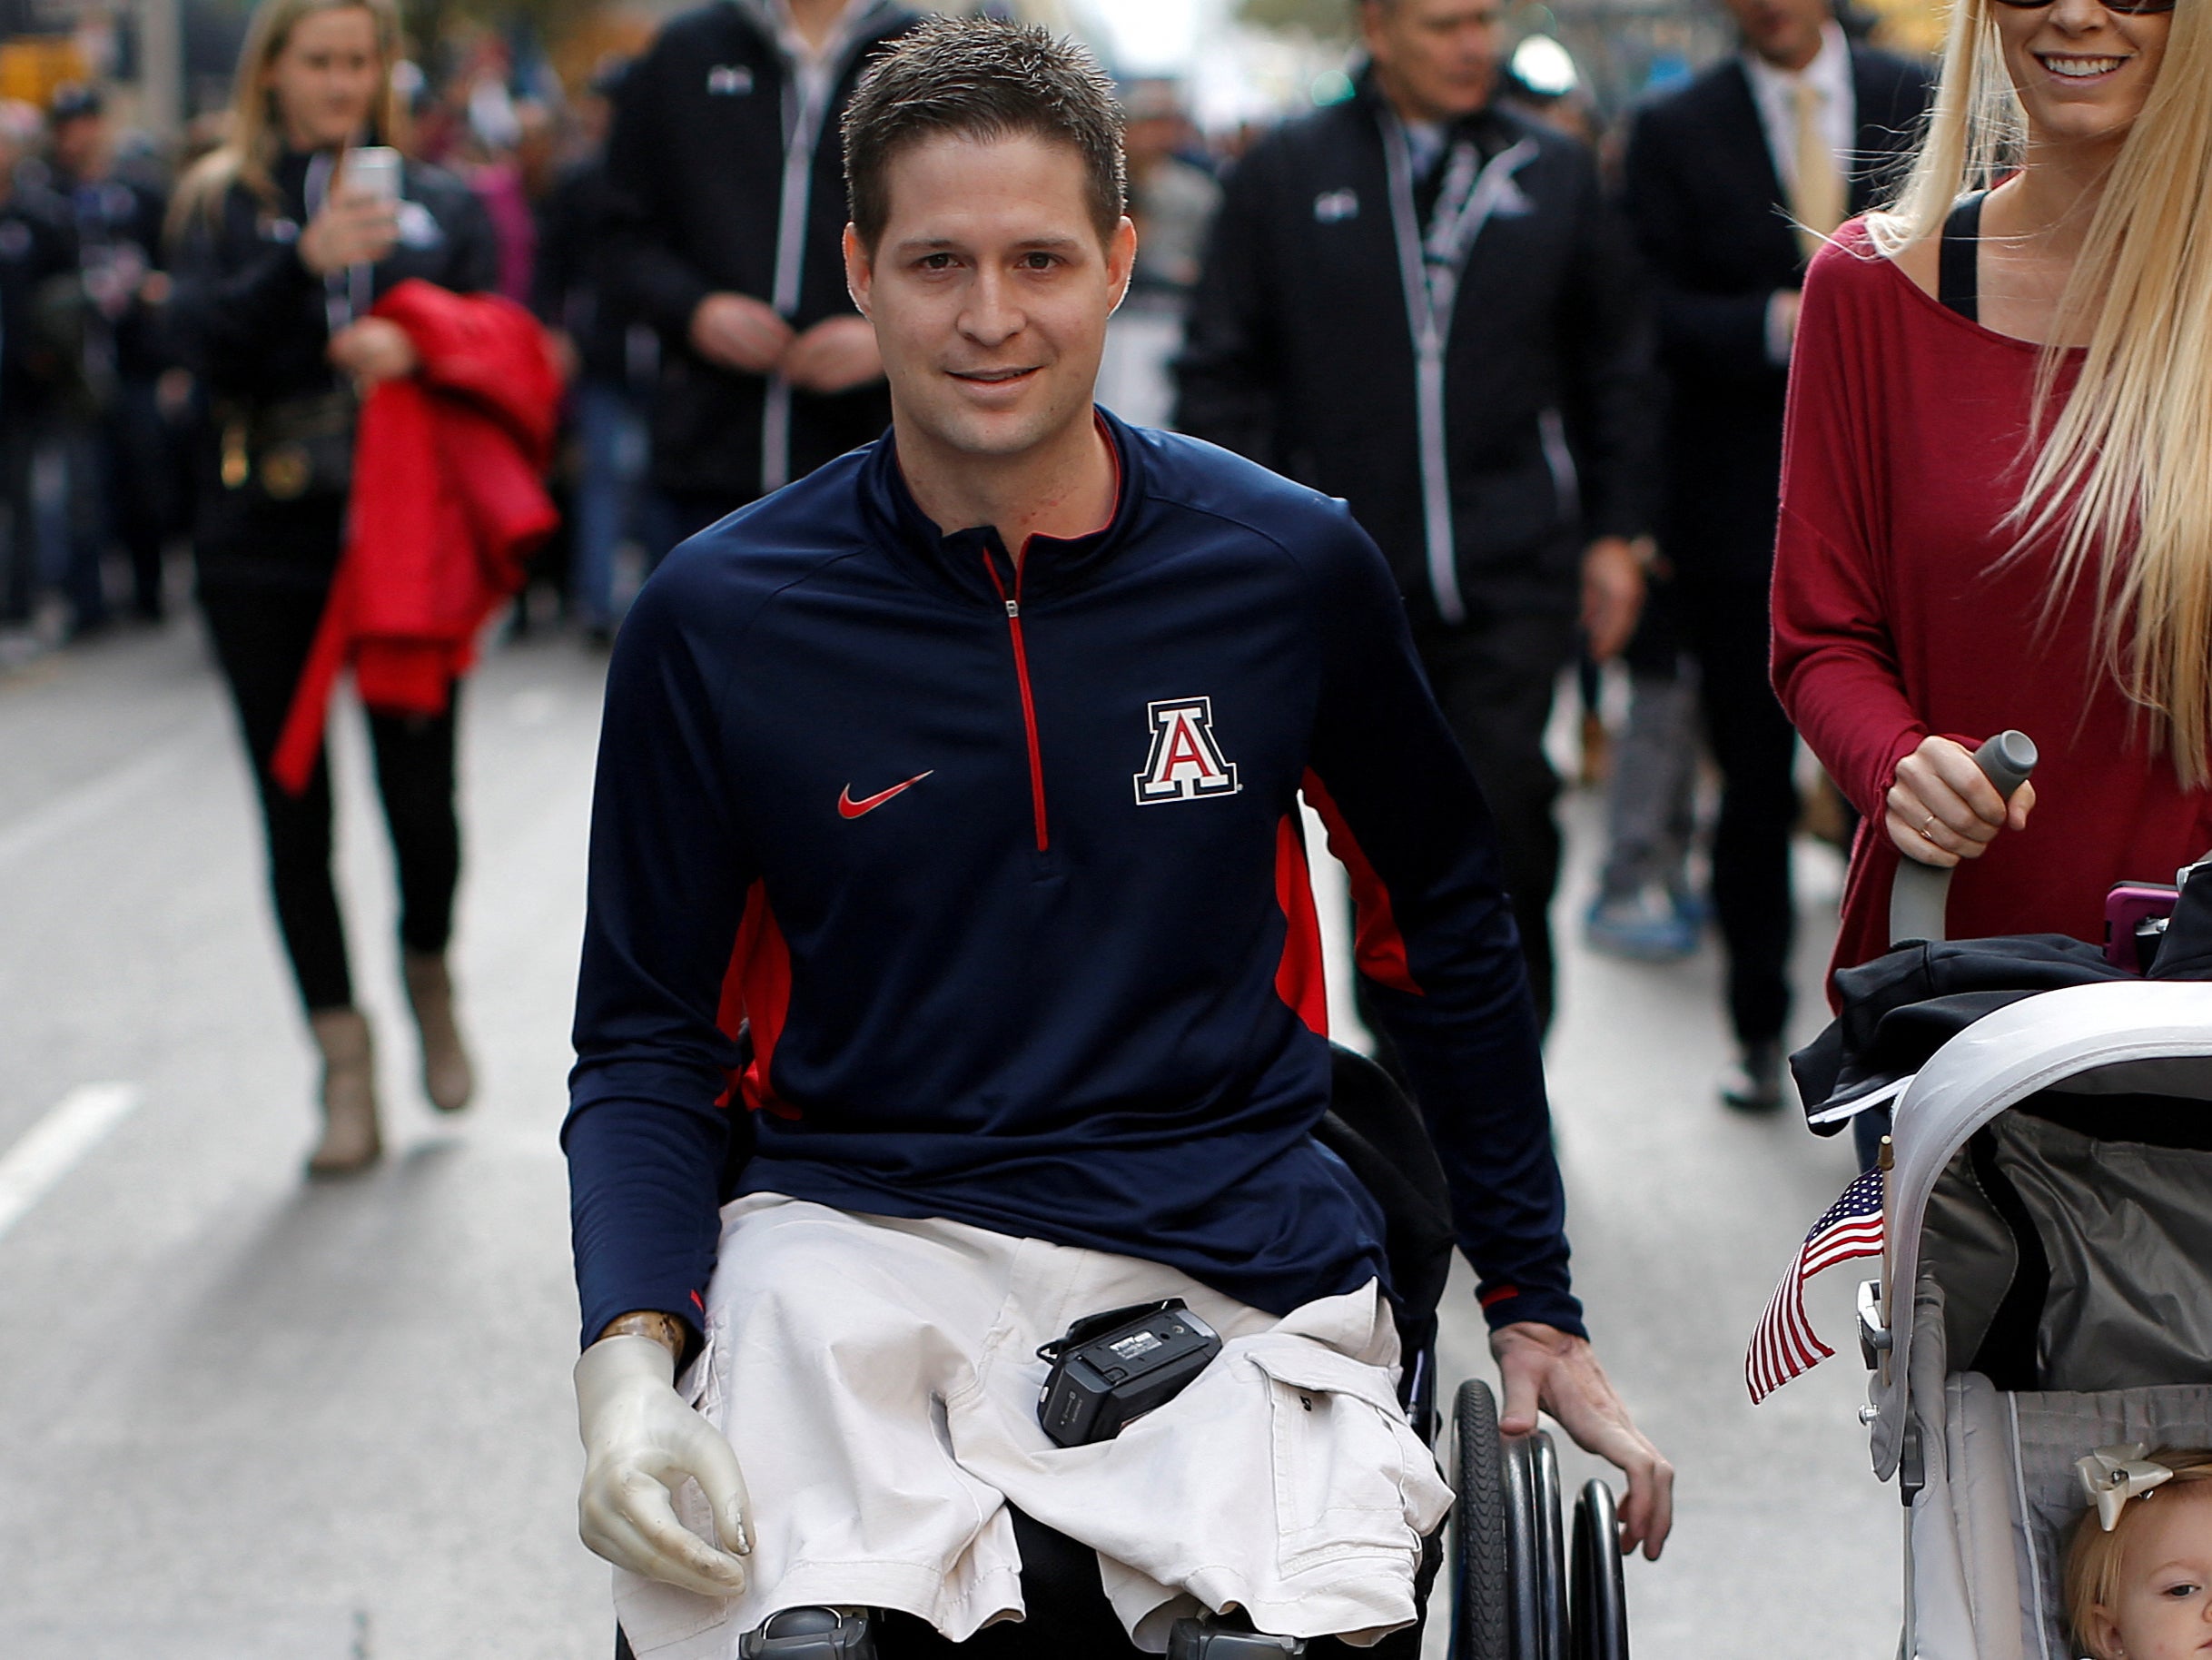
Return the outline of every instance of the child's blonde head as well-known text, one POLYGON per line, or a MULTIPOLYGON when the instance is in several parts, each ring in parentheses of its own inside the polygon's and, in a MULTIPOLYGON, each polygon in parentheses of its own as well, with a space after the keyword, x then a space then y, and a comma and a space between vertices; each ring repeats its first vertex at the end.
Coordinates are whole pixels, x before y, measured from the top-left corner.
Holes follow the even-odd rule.
POLYGON ((2106 1628, 2090 1620, 2093 1610, 2115 1608, 2119 1599, 2126 1547, 2137 1518, 2150 1504, 2179 1497, 2179 1488, 2212 1481, 2212 1449, 2160 1448, 2148 1453, 2148 1460, 2173 1470, 2173 1480, 2123 1506, 2117 1526, 2108 1533, 2100 1525, 2094 1505, 2075 1522, 2068 1554, 2064 1581, 2067 1615, 2076 1644, 2094 1660, 2118 1660, 2117 1654, 2101 1635, 2106 1628))

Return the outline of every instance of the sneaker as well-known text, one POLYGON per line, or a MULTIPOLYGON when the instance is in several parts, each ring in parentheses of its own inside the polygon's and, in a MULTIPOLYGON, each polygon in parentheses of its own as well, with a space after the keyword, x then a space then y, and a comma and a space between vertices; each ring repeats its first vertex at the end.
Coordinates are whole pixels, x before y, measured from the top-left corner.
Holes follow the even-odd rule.
POLYGON ((1672 962, 1692 955, 1698 947, 1698 929, 1663 892, 1649 888, 1632 894, 1614 897, 1601 896, 1592 904, 1585 919, 1585 936, 1591 947, 1607 954, 1639 962, 1672 962))
POLYGON ((1744 1045, 1737 1062, 1723 1072, 1719 1084, 1720 1097, 1727 1106, 1745 1112, 1764 1113, 1778 1111, 1782 1103, 1782 1056, 1779 1042, 1769 1040, 1744 1045))
POLYGON ((1713 906, 1710 897, 1687 887, 1670 894, 1670 901, 1676 914, 1694 934, 1701 935, 1713 916, 1713 906))

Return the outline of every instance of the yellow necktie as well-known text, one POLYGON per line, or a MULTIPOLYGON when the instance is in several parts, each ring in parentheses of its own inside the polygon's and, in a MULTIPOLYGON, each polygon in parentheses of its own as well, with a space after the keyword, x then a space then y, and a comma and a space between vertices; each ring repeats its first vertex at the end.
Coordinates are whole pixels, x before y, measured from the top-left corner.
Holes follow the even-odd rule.
POLYGON ((1791 190, 1791 205, 1804 258, 1810 260, 1822 242, 1842 223, 1846 208, 1845 180, 1822 127, 1820 117, 1823 97, 1820 90, 1802 78, 1792 87, 1796 118, 1795 164, 1791 190))

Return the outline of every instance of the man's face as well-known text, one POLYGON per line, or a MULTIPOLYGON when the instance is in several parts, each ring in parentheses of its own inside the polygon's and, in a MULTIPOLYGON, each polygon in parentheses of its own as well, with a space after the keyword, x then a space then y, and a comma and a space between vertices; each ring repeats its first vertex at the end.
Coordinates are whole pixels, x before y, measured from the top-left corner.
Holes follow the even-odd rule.
POLYGON ((1103 244, 1091 212, 1082 160, 1072 146, 1026 134, 989 142, 954 135, 923 139, 895 152, 886 168, 890 216, 872 254, 849 228, 844 238, 848 283, 856 303, 874 325, 901 433, 960 455, 1008 459, 1036 450, 1077 422, 1088 422, 1108 320, 1127 287, 1134 254, 1135 232, 1125 217, 1103 244))
POLYGON ((65 174, 77 179, 95 178, 103 173, 106 157, 106 134, 104 119, 99 114, 82 114, 57 124, 51 133, 50 146, 55 165, 65 174))
POLYGON ((1486 106, 1496 85, 1505 48, 1505 0, 1363 0, 1360 15, 1364 40, 1383 90, 1401 115, 1416 121, 1449 122, 1469 115, 1486 106))
POLYGON ((1824 27, 1831 15, 1831 0, 1723 0, 1751 52, 1777 67, 1792 73, 1802 69, 1819 54, 1824 27))

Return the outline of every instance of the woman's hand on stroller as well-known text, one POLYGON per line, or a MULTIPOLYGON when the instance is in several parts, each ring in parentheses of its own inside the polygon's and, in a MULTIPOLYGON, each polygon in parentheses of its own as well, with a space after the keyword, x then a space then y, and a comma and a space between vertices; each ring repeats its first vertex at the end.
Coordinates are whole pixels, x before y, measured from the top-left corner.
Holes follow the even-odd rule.
POLYGON ((1496 1329, 1490 1337, 1506 1397, 1498 1428, 1506 1435, 1525 1434, 1536 1428, 1539 1408, 1549 1413, 1581 1448, 1616 1466, 1627 1477, 1627 1495, 1619 1507, 1621 1551, 1625 1555, 1641 1546, 1647 1559, 1657 1560, 1672 1527, 1673 1467, 1634 1425, 1586 1339, 1537 1322, 1518 1322, 1496 1329))
POLYGON ((1931 735, 1898 763, 1885 802, 1884 827, 1891 840, 1904 856, 1924 864, 1950 869, 1965 858, 1979 857, 2001 829, 2024 829, 2036 801, 2033 783, 2022 783, 2009 802, 2000 795, 1968 748, 1949 738, 1931 735))

